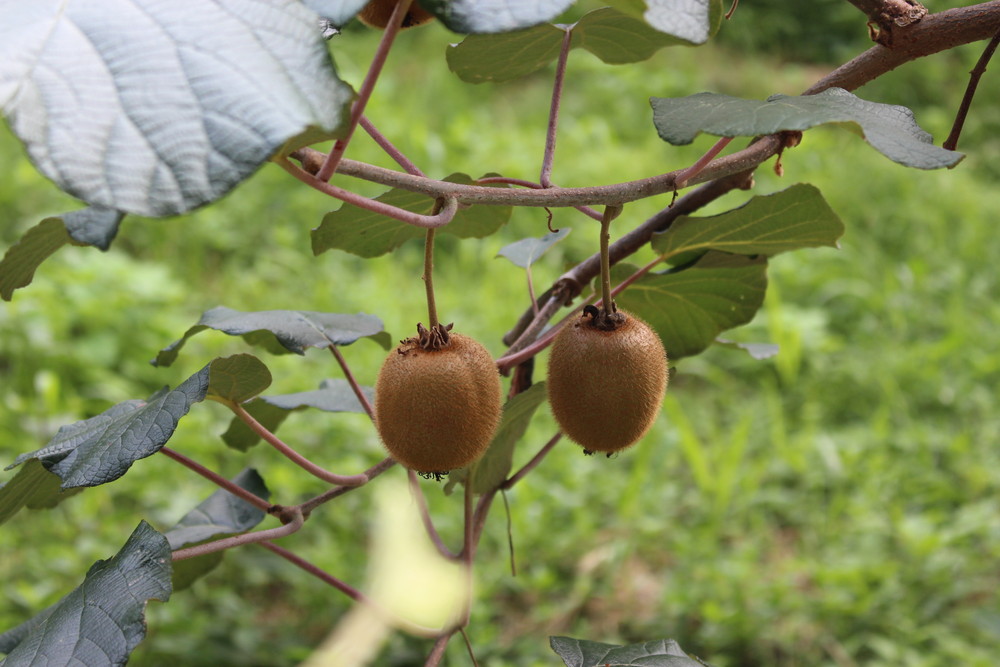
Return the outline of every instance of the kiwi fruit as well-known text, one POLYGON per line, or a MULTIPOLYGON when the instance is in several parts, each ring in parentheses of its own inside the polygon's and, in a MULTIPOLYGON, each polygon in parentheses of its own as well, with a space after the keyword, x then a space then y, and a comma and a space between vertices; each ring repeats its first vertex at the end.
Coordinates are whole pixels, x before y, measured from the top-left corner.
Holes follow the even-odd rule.
POLYGON ((449 332, 450 327, 435 326, 430 330, 418 325, 418 336, 403 341, 388 355, 379 373, 375 388, 375 424, 381 438, 390 455, 401 464, 420 473, 439 474, 467 466, 479 459, 488 447, 499 424, 502 408, 501 387, 498 369, 486 348, 469 336, 449 332))
MULTIPOLYGON (((385 29, 394 10, 399 0, 372 0, 359 12, 358 17, 364 24, 377 29, 385 29)), ((419 6, 417 2, 413 2, 404 17, 401 26, 403 28, 415 27, 433 20, 434 16, 419 6)))
POLYGON ((617 311, 609 315, 593 306, 588 306, 581 317, 566 324, 553 341, 549 359, 547 388, 549 401, 555 418, 565 435, 583 447, 587 453, 604 452, 610 454, 633 445, 651 428, 661 408, 668 381, 668 359, 661 340, 646 322, 624 311, 617 311))

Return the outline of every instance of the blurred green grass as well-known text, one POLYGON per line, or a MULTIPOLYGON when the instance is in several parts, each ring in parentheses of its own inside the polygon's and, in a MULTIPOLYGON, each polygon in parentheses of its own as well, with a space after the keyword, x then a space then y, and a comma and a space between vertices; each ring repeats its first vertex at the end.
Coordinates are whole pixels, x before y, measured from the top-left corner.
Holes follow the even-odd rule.
MULTIPOLYGON (((971 156, 951 172, 920 172, 896 166, 844 130, 818 129, 784 157, 785 177, 760 169, 754 194, 765 194, 801 181, 817 184, 848 226, 840 250, 803 251, 774 259, 765 310, 730 339, 779 343, 779 356, 763 362, 721 347, 681 363, 658 426, 640 446, 612 460, 585 456, 565 443, 509 494, 519 575, 510 577, 502 506, 491 516, 478 560, 478 598, 469 632, 482 665, 553 665, 546 635, 561 634, 621 643, 671 637, 715 665, 993 665, 1000 640, 1000 503, 998 302, 1000 248, 991 229, 999 207, 997 121, 986 112, 999 96, 984 86, 961 145, 971 156)), ((43 265, 32 285, 0 305, 0 455, 4 461, 42 445, 59 426, 182 380, 215 356, 245 350, 241 342, 209 332, 194 337, 172 369, 152 369, 146 361, 216 304, 241 309, 292 308, 378 314, 396 339, 425 317, 419 243, 410 243, 392 256, 366 261, 335 252, 312 258, 308 233, 331 204, 270 166, 223 201, 180 220, 127 220, 111 252, 69 247, 43 265)), ((799 65, 710 48, 664 51, 643 67, 611 68, 580 52, 571 57, 555 171, 561 185, 604 184, 683 167, 711 145, 710 137, 678 150, 655 139, 646 98, 710 90, 759 98, 802 90, 825 71, 823 65, 799 65)), ((544 137, 551 71, 504 86, 467 86, 450 76, 440 52, 453 36, 435 27, 405 33, 367 115, 430 175, 498 173, 534 179, 544 137)), ((303 659, 348 607, 345 600, 270 553, 250 547, 228 555, 222 567, 191 590, 148 608, 150 636, 133 655, 133 665, 286 665, 303 659)), ((24 512, 0 529, 1 629, 14 625, 77 586, 92 561, 112 555, 142 516, 165 530, 212 489, 159 456, 139 462, 122 481, 85 492, 48 512, 24 512)), ((439 244, 436 281, 440 310, 493 351, 526 302, 523 273, 493 255, 507 242, 545 233, 545 212, 526 208, 494 238, 439 244)), ((938 141, 946 135, 977 46, 906 66, 858 92, 870 100, 908 104, 938 141)), ((323 488, 261 446, 244 455, 227 450, 217 438, 229 421, 220 405, 197 405, 170 444, 229 476, 248 464, 260 468, 278 502, 294 502, 323 488)), ((360 490, 322 509, 302 532, 281 542, 353 584, 364 580, 371 495, 360 490)), ((358 415, 295 414, 280 433, 321 464, 351 473, 381 459, 381 449, 371 427, 358 415)), ((39 179, 6 132, 0 139, 6 178, 0 182, 0 240, 5 248, 42 217, 77 206, 39 179)), ((540 287, 596 249, 597 228, 572 212, 555 211, 554 226, 573 226, 575 232, 534 270, 540 287)), ((278 392, 305 390, 338 373, 332 359, 314 351, 303 357, 266 358, 278 392)), ((342 76, 356 85, 374 46, 370 35, 350 31, 334 48, 342 76)), ((460 539, 460 502, 428 483, 427 494, 446 539, 460 539)), ((364 340, 344 351, 362 382, 372 384, 384 352, 364 340)), ((378 664, 421 664, 428 643, 396 635, 378 664)), ((516 465, 527 461, 556 428, 543 408, 517 451, 516 465)), ((663 197, 629 206, 622 220, 639 222, 668 202, 663 197)), ((351 156, 387 165, 368 139, 359 136, 351 156)), ((736 192, 705 212, 736 206, 751 195, 736 192)), ((469 664, 463 647, 453 641, 447 664, 469 664)))

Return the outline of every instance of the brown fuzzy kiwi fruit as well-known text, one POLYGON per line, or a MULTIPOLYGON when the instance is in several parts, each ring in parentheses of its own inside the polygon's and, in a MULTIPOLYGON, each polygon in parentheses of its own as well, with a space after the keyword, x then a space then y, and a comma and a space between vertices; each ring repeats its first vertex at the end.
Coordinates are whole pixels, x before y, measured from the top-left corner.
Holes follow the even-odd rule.
POLYGON ((563 327, 552 344, 548 368, 547 391, 553 414, 564 433, 588 452, 616 452, 637 442, 652 426, 661 408, 668 381, 668 364, 666 352, 657 334, 639 317, 620 311, 609 316, 590 305, 581 317, 563 327))
POLYGON ((418 325, 419 336, 402 341, 387 357, 380 371, 375 388, 375 424, 383 442, 392 457, 405 466, 421 473, 442 473, 467 466, 479 459, 488 447, 499 424, 502 409, 500 377, 494 360, 482 345, 468 336, 449 332, 443 326, 430 331, 418 325))
MULTIPOLYGON (((377 29, 384 29, 387 25, 394 9, 398 3, 398 0, 372 0, 359 12, 358 17, 364 24, 377 29)), ((413 2, 404 17, 400 27, 405 28, 414 27, 431 21, 434 16, 420 7, 417 2, 413 2)))

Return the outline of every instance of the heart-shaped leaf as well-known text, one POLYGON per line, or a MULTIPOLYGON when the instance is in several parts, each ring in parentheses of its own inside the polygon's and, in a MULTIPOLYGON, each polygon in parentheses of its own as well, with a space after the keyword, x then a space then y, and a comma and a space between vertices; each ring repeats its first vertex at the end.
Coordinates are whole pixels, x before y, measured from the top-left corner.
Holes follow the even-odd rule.
POLYGON ((845 123, 857 128, 869 144, 895 162, 911 167, 930 169, 955 166, 965 155, 933 145, 931 136, 918 126, 911 111, 905 107, 869 102, 839 88, 831 88, 815 95, 797 96, 775 95, 764 101, 742 99, 713 93, 701 93, 682 98, 651 98, 655 125, 661 138, 675 145, 689 144, 701 132, 722 136, 755 136, 791 130, 801 131, 824 123, 845 123))
POLYGON ((503 247, 498 251, 497 256, 506 258, 518 266, 526 269, 555 244, 570 234, 571 229, 566 227, 555 232, 550 233, 540 238, 531 237, 520 240, 503 247))
MULTIPOLYGON (((279 395, 261 396, 245 404, 244 408, 260 423, 271 432, 274 433, 290 412, 312 408, 330 412, 343 412, 362 413, 366 411, 347 381, 338 379, 322 381, 318 390, 279 395)), ((228 446, 244 451, 260 441, 260 436, 248 427, 241 419, 234 417, 228 429, 221 437, 228 446)), ((374 390, 369 387, 361 387, 371 404, 374 400, 374 390)))
POLYGON ((85 486, 95 486, 113 481, 124 475, 134 462, 157 452, 171 437, 179 421, 188 411, 193 403, 204 400, 209 384, 210 364, 173 390, 165 388, 146 401, 132 400, 120 403, 94 417, 60 428, 55 437, 43 448, 18 456, 8 470, 31 459, 38 459, 51 472, 62 480, 61 489, 85 486))
POLYGON ((276 152, 297 148, 303 135, 332 136, 345 120, 353 92, 337 78, 313 12, 299 3, 232 0, 208 3, 191 0, 164 3, 153 0, 107 0, 97 4, 80 0, 42 0, 0 5, 0 105, 37 168, 62 189, 94 206, 148 216, 176 215, 219 198, 249 176, 276 152))
MULTIPOLYGON (((408 240, 425 237, 426 230, 378 213, 345 203, 340 208, 325 215, 320 226, 311 231, 313 253, 317 255, 331 249, 343 250, 365 258, 380 256, 393 250, 408 240)), ((438 229, 439 233, 451 234, 463 238, 482 238, 493 233, 508 222, 513 208, 506 206, 473 206, 459 209, 454 219, 448 224, 438 229)), ((379 196, 376 200, 414 213, 431 214, 435 201, 422 194, 398 189, 393 189, 379 196)), ((451 174, 444 181, 473 185, 473 179, 464 174, 451 174)))
POLYGON ((391 347, 391 337, 383 331, 383 323, 376 316, 359 313, 354 315, 288 310, 277 310, 246 312, 217 306, 204 313, 197 324, 190 328, 181 338, 159 352, 157 356, 151 363, 157 366, 168 366, 176 360, 180 350, 190 337, 207 329, 217 330, 229 335, 242 336, 248 343, 262 346, 273 354, 303 354, 308 347, 324 348, 334 345, 346 346, 364 337, 370 337, 385 349, 391 347))
POLYGON ((86 665, 90 667, 108 667, 125 665, 130 654, 146 634, 144 614, 148 599, 168 600, 171 593, 171 565, 170 548, 166 539, 143 520, 119 552, 109 560, 99 561, 90 568, 82 584, 57 603, 21 625, 0 635, 0 651, 8 654, 2 663, 6 667, 34 665, 86 665))
POLYGON ((675 640, 660 640, 628 645, 616 645, 577 639, 568 637, 552 636, 550 640, 551 649, 561 657, 567 667, 605 667, 609 665, 619 667, 708 667, 706 663, 685 653, 675 640))
POLYGON ((536 25, 553 19, 572 5, 574 0, 421 0, 421 6, 436 16, 451 30, 458 33, 495 33, 512 31, 536 25))
POLYGON ((712 217, 697 217, 681 216, 664 232, 655 235, 651 243, 652 247, 673 263, 684 263, 692 253, 702 253, 710 249, 747 255, 772 255, 801 248, 822 246, 837 247, 837 239, 844 233, 844 225, 816 187, 806 184, 798 184, 777 193, 755 197, 740 207, 712 217))
MULTIPOLYGON (((175 550, 215 538, 246 532, 260 523, 267 513, 223 489, 218 489, 184 517, 172 528, 164 534, 171 548, 175 550)), ((224 552, 220 551, 174 562, 172 580, 174 592, 184 589, 216 567, 222 560, 224 552)), ((270 499, 270 493, 257 471, 251 468, 246 468, 230 481, 265 500, 270 499)))
POLYGON ((753 258, 710 251, 688 268, 647 275, 636 281, 615 298, 619 306, 643 319, 657 331, 671 360, 698 354, 709 346, 721 332, 750 321, 762 304, 767 284, 766 272, 767 260, 763 257, 753 258))

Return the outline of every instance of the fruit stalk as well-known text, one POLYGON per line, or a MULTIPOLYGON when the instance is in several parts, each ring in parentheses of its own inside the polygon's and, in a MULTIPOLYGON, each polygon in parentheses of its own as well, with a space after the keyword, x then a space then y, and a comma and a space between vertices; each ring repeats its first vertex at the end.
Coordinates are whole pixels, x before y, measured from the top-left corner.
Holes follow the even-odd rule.
POLYGON ((603 312, 608 316, 614 312, 614 303, 611 295, 609 250, 610 236, 610 223, 622 212, 622 206, 605 206, 601 221, 600 250, 602 297, 603 312))
POLYGON ((426 231, 425 241, 424 272, 422 277, 425 283, 427 305, 428 311, 429 328, 432 332, 437 329, 439 323, 433 286, 433 251, 434 245, 435 229, 431 228, 426 231))

